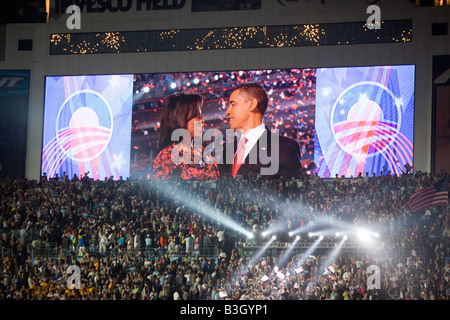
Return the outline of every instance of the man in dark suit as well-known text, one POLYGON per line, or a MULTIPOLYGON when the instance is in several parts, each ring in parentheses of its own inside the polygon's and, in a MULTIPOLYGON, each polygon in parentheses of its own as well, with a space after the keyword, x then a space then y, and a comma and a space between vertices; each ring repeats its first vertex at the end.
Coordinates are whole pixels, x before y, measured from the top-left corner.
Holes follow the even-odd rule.
POLYGON ((230 129, 240 133, 238 140, 231 143, 225 144, 222 150, 222 164, 219 164, 220 177, 224 177, 230 176, 234 178, 238 175, 247 175, 253 172, 257 172, 263 175, 280 176, 279 175, 289 178, 301 176, 300 148, 297 142, 293 140, 271 132, 268 127, 263 124, 263 117, 268 105, 268 97, 266 91, 259 84, 253 83, 238 86, 232 93, 229 100, 229 107, 226 112, 230 125, 230 129))

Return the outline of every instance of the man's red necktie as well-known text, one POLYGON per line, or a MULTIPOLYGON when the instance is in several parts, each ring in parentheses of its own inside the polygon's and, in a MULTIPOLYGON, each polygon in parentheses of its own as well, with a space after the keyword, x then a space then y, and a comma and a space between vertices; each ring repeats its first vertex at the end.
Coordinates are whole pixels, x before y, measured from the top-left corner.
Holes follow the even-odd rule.
POLYGON ((242 163, 244 156, 245 150, 245 146, 248 140, 246 137, 243 137, 240 141, 239 145, 238 146, 237 151, 235 155, 234 160, 232 167, 232 175, 233 179, 235 178, 238 171, 242 163))

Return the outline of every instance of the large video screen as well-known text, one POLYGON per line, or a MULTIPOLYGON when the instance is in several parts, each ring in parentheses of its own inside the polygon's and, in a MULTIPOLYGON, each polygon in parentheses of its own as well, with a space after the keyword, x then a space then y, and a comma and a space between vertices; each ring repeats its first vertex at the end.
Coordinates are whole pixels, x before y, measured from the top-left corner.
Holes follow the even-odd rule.
POLYGON ((414 66, 379 66, 375 67, 284 69, 270 70, 245 70, 213 72, 152 73, 117 75, 59 76, 46 78, 42 163, 41 170, 49 177, 67 175, 88 176, 96 179, 115 178, 151 178, 153 161, 158 153, 157 144, 164 101, 169 95, 182 91, 199 93, 204 99, 202 114, 205 124, 205 129, 214 128, 224 132, 229 128, 226 112, 229 97, 234 87, 243 83, 257 82, 263 86, 268 93, 269 105, 263 121, 272 131, 297 141, 300 147, 302 167, 307 174, 316 174, 321 177, 356 176, 359 172, 379 175, 383 168, 398 173, 399 168, 408 162, 412 167, 413 143, 414 83, 414 66))
POLYGON ((133 83, 133 75, 108 75, 104 76, 70 76, 46 77, 43 141, 41 168, 41 174, 45 174, 50 178, 66 175, 70 178, 88 176, 97 180, 102 180, 106 178, 127 178, 130 174, 130 155, 132 108, 133 98, 131 90, 133 83))
POLYGON ((316 109, 314 157, 315 171, 319 176, 324 178, 337 176, 354 177, 360 175, 377 175, 389 173, 399 175, 406 170, 405 165, 413 166, 414 99, 414 83, 415 75, 414 66, 406 65, 402 66, 358 67, 317 69, 316 88, 316 109))

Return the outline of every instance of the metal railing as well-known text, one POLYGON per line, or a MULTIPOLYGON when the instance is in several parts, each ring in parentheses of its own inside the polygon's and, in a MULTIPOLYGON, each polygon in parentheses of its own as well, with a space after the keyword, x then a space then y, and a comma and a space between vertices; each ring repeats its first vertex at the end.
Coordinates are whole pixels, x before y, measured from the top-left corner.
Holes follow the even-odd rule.
MULTIPOLYGON (((414 255, 422 258, 425 254, 425 249, 422 247, 398 247, 386 248, 376 245, 365 245, 361 243, 349 242, 351 243, 344 243, 341 248, 341 252, 345 252, 353 254, 367 253, 370 252, 374 256, 390 256, 407 257, 414 255)), ((267 249, 267 254, 274 256, 279 256, 283 251, 289 247, 290 243, 276 242, 270 245, 267 249)), ((326 241, 318 244, 315 250, 315 253, 324 254, 337 247, 337 242, 326 241)), ((250 256, 264 247, 262 244, 245 244, 239 249, 243 255, 250 256)), ((294 253, 299 253, 304 252, 313 245, 313 242, 301 242, 296 244, 293 250, 294 253)))
POLYGON ((49 258, 56 258, 58 255, 58 247, 56 243, 52 242, 48 242, 46 243, 41 243, 33 245, 34 244, 28 244, 27 246, 27 250, 29 254, 30 254, 32 258, 40 257, 49 258))
POLYGON ((131 256, 148 256, 149 254, 153 257, 159 257, 167 254, 170 258, 184 257, 187 253, 189 256, 208 257, 217 257, 219 254, 218 243, 214 242, 207 245, 203 245, 198 248, 187 251, 186 250, 185 246, 178 246, 173 250, 165 248, 142 247, 134 248, 123 248, 117 247, 105 249, 88 247, 66 247, 64 248, 56 243, 52 242, 48 243, 41 243, 33 245, 28 243, 27 249, 32 258, 37 258, 41 257, 50 258, 58 258, 61 254, 66 257, 73 255, 76 257, 82 257, 88 254, 91 256, 104 257, 108 256, 113 257, 126 255, 131 256))

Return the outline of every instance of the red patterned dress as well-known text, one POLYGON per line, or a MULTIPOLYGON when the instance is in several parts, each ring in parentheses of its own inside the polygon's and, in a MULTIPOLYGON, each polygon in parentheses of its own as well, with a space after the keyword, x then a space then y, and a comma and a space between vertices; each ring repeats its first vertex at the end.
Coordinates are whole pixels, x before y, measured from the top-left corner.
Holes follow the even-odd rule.
MULTIPOLYGON (((178 164, 172 160, 172 152, 175 146, 176 145, 169 145, 160 151, 154 162, 153 166, 154 178, 157 180, 167 180, 167 179, 180 177, 184 180, 194 180, 217 179, 219 175, 218 165, 214 162, 210 164, 204 163, 203 162, 199 164, 194 163, 194 152, 191 148, 191 159, 190 163, 186 163, 186 161, 182 161, 178 164)), ((180 154, 181 158, 183 154, 181 150, 180 154)))

